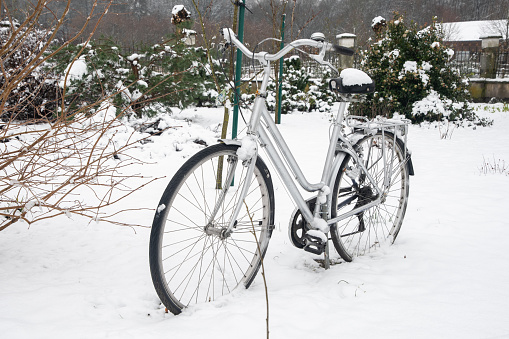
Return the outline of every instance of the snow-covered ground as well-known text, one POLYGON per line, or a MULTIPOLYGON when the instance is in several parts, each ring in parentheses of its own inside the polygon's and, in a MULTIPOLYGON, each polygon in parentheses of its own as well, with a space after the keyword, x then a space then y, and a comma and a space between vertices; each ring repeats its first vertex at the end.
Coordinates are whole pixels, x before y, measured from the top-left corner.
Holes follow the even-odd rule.
MULTIPOLYGON (((441 139, 437 128, 411 127, 409 140, 416 175, 411 177, 409 205, 401 232, 395 245, 368 257, 357 258, 353 263, 339 263, 326 272, 314 260, 315 256, 291 246, 287 234, 288 220, 294 206, 276 176, 276 226, 265 261, 270 304, 270 335, 275 338, 509 338, 509 225, 508 210, 509 174, 482 173, 483 158, 493 165, 509 165, 509 112, 501 112, 502 105, 479 106, 481 115, 494 119, 493 127, 472 129, 454 129, 451 139, 441 139)), ((149 228, 130 228, 63 217, 31 225, 18 223, 0 233, 0 338, 234 338, 264 338, 266 311, 263 282, 260 275, 249 290, 239 290, 217 301, 189 309, 179 316, 164 313, 151 282, 148 261, 149 228)), ((153 163, 136 169, 145 175, 168 176, 142 189, 123 203, 122 207, 155 208, 167 182, 185 159, 202 147, 194 142, 198 138, 207 142, 215 140, 223 109, 200 109, 181 112, 163 122, 168 126, 180 126, 140 147, 138 156, 153 163)), ((319 181, 329 126, 328 116, 322 113, 297 113, 283 116, 281 128, 309 180, 319 181)), ((123 216, 131 222, 150 225, 153 212, 142 210, 123 216)))

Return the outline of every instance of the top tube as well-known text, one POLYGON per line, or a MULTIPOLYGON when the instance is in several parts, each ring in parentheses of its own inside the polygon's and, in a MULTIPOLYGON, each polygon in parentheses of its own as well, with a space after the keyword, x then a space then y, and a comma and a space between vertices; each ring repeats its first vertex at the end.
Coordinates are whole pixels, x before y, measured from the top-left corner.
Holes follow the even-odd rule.
POLYGON ((229 28, 223 28, 222 33, 224 37, 227 42, 234 44, 243 54, 249 57, 262 61, 264 60, 269 61, 273 61, 278 60, 289 52, 293 49, 302 46, 308 46, 322 49, 320 48, 326 47, 326 50, 332 50, 332 44, 326 42, 318 41, 310 39, 302 39, 296 40, 290 43, 277 53, 275 54, 271 54, 264 52, 260 52, 254 53, 249 50, 243 43, 238 40, 234 32, 229 28))

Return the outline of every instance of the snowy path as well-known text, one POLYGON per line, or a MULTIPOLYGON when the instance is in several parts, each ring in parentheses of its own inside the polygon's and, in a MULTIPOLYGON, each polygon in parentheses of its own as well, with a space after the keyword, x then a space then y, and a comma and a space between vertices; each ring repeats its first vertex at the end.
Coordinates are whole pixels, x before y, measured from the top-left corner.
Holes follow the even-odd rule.
MULTIPOLYGON (((375 255, 336 265, 326 272, 314 262, 313 255, 294 248, 287 238, 287 223, 293 207, 280 183, 276 182, 276 227, 266 258, 270 305, 271 338, 509 338, 509 252, 506 247, 509 237, 508 198, 509 176, 498 174, 480 175, 483 157, 509 160, 509 112, 488 114, 496 120, 493 128, 455 129, 451 140, 440 140, 438 130, 412 127, 409 135, 416 175, 411 177, 409 205, 402 230, 395 245, 375 255)), ((31 226, 17 224, 0 233, 0 338, 7 338, 207 338, 265 338, 265 298, 262 278, 258 277, 250 290, 238 290, 221 300, 189 309, 178 317, 164 313, 151 283, 148 262, 149 229, 132 229, 68 219, 64 217, 31 226)), ((313 155, 313 145, 319 145, 327 140, 328 120, 322 113, 284 115, 282 129, 310 181, 318 181, 323 157, 313 155)), ((184 160, 182 156, 194 152, 196 145, 184 144, 184 152, 167 152, 157 141, 150 146, 157 164, 143 169, 157 175, 171 175, 184 160)), ((167 179, 150 186, 125 203, 154 209, 167 179)), ((210 127, 221 118, 221 110, 200 110, 189 113, 197 123, 210 127)), ((137 212, 130 217, 146 224, 151 222, 152 212, 137 212)))

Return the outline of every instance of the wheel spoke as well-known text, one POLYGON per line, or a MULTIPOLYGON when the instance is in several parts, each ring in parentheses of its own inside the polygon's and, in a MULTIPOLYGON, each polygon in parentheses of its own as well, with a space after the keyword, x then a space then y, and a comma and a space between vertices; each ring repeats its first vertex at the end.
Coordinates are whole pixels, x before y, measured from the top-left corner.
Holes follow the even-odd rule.
POLYGON ((337 177, 333 193, 333 206, 337 207, 332 210, 332 217, 348 212, 355 208, 360 206, 363 200, 367 202, 375 201, 375 197, 369 197, 366 192, 376 192, 374 184, 381 190, 380 203, 358 214, 342 220, 333 225, 331 235, 334 244, 339 254, 347 261, 351 261, 353 257, 370 253, 386 243, 392 243, 399 230, 407 203, 408 189, 408 179, 407 160, 399 144, 395 143, 392 133, 386 131, 383 137, 380 132, 373 136, 367 136, 359 142, 359 148, 364 156, 363 163, 374 182, 370 181, 365 173, 361 173, 358 179, 358 185, 353 185, 353 181, 344 173, 346 169, 356 167, 355 160, 350 157, 345 160, 337 177), (388 187, 384 187, 386 183, 386 178, 389 179, 388 187), (364 226, 364 230, 360 229, 361 221, 364 226))
POLYGON ((177 314, 184 308, 192 304, 212 301, 221 296, 229 293, 241 283, 247 288, 251 283, 260 264, 260 257, 253 233, 253 227, 260 241, 261 250, 264 254, 272 231, 268 226, 273 224, 273 190, 271 178, 261 174, 268 172, 265 164, 258 158, 253 177, 246 181, 247 168, 243 166, 227 166, 230 162, 224 161, 224 170, 218 171, 219 157, 236 161, 238 146, 219 144, 202 150, 186 162, 170 182, 160 203, 167 206, 166 218, 154 218, 151 235, 150 252, 150 261, 153 281, 159 296, 167 308, 172 312, 177 314), (249 184, 246 196, 243 200, 247 203, 253 221, 253 225, 245 208, 233 219, 233 213, 240 200, 241 189, 245 183, 249 184), (231 234, 226 234, 225 230, 233 220, 235 222, 231 234), (236 185, 227 187, 229 178, 233 177, 236 185), (222 185, 217 185, 218 174, 221 173, 222 185))

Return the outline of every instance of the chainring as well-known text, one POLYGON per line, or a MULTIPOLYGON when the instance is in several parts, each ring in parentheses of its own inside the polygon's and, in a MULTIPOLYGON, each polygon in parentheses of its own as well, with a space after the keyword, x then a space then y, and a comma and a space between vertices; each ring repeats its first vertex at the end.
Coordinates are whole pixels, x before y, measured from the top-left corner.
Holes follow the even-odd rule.
MULTIPOLYGON (((295 209, 292 214, 289 225, 289 236, 290 240, 294 246, 301 249, 305 247, 306 244, 304 240, 304 236, 308 230, 310 230, 309 226, 299 209, 295 209)), ((316 197, 312 197, 312 198, 305 200, 310 210, 313 211, 315 207, 316 201, 316 197)))

